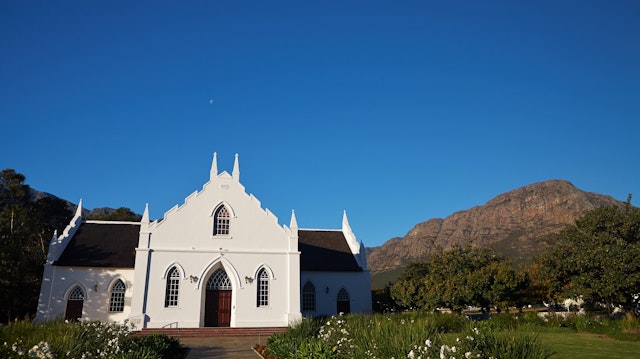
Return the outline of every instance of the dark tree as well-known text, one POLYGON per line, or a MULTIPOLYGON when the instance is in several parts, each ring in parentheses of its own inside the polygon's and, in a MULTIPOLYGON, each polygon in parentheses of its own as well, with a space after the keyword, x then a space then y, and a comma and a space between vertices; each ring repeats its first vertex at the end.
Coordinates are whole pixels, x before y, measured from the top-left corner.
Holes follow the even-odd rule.
POLYGON ((619 207, 604 207, 593 210, 576 220, 575 224, 559 233, 548 238, 549 249, 536 259, 540 266, 539 274, 549 283, 551 300, 580 297, 591 306, 603 305, 610 309, 615 306, 622 307, 631 316, 638 303, 637 296, 640 292, 640 209, 630 206, 630 196, 627 203, 619 207))
POLYGON ((101 215, 97 215, 89 218, 93 220, 116 221, 129 221, 136 222, 141 220, 141 216, 133 212, 129 208, 121 207, 107 214, 101 215))
POLYGON ((43 265, 46 258, 49 243, 56 229, 61 231, 69 221, 72 214, 64 201, 58 199, 44 198, 34 202, 30 201, 29 186, 24 184, 25 176, 10 169, 5 169, 0 174, 0 252, 0 322, 33 315, 36 309, 42 275, 43 265))
POLYGON ((469 246, 456 246, 449 251, 441 251, 431 256, 428 261, 411 263, 391 289, 391 295, 398 304, 406 308, 423 309, 431 310, 442 307, 446 307, 458 312, 467 306, 479 306, 487 309, 490 305, 502 307, 522 305, 525 297, 525 290, 529 284, 529 279, 526 273, 514 270, 509 262, 500 257, 492 250, 488 248, 473 248, 469 246))

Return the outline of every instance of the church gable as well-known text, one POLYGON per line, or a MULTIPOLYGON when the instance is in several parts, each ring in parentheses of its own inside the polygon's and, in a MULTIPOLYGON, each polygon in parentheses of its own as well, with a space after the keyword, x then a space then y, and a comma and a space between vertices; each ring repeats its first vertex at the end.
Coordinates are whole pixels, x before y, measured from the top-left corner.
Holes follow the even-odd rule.
POLYGON ((58 260, 53 263, 57 266, 98 267, 119 268, 133 268, 135 263, 135 249, 138 243, 140 227, 140 223, 114 222, 88 221, 82 223, 73 236, 58 260))
POLYGON ((276 250, 287 250, 289 247, 287 239, 290 233, 286 228, 279 225, 277 218, 267 209, 263 209, 260 202, 253 195, 247 194, 239 180, 238 157, 236 159, 232 176, 225 172, 218 174, 215 154, 210 178, 201 191, 190 194, 181 206, 176 206, 166 212, 162 220, 150 223, 149 230, 154 233, 151 244, 152 248, 177 248, 181 247, 205 249, 217 249, 221 247, 232 249, 251 249, 266 247, 276 250))

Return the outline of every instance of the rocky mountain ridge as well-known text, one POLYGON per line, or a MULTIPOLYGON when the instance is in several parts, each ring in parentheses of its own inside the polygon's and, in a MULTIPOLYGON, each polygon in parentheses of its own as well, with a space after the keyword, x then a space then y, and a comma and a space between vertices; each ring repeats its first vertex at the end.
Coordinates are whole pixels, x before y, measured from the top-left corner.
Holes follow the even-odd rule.
POLYGON ((544 245, 539 239, 549 234, 558 232, 563 228, 585 213, 600 206, 620 205, 621 203, 610 196, 582 191, 566 180, 550 180, 525 186, 499 195, 482 205, 457 212, 445 218, 434 218, 418 224, 403 237, 392 238, 380 246, 367 249, 368 268, 373 272, 390 270, 400 268, 413 261, 427 258, 438 246, 447 249, 454 245, 470 243, 476 247, 490 246, 515 262, 526 262, 543 249, 544 245))
MULTIPOLYGON (((53 198, 58 199, 63 201, 67 204, 67 208, 75 213, 78 205, 66 200, 58 197, 52 194, 45 192, 40 191, 30 188, 30 197, 31 201, 36 201, 42 198, 53 198)), ((107 215, 117 210, 112 208, 106 207, 102 207, 100 208, 90 209, 82 208, 82 214, 83 218, 92 218, 98 216, 102 216, 107 215)))

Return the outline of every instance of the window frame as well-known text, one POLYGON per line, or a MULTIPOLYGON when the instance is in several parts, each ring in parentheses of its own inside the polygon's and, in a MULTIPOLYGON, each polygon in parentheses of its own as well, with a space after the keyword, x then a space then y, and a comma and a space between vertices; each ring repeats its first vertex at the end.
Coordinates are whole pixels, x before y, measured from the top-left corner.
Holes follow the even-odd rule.
POLYGON ((256 296, 256 306, 259 308, 264 308, 269 307, 270 282, 269 274, 265 268, 261 268, 258 272, 256 277, 257 281, 256 296))
POLYGON ((232 290, 232 284, 230 279, 226 271, 222 268, 218 268, 210 275, 208 281, 207 279, 206 288, 208 290, 232 290))
POLYGON ((316 311, 316 292, 315 287, 311 281, 307 281, 303 287, 302 296, 302 311, 316 311))
POLYGON ((180 272, 177 266, 173 266, 168 272, 166 277, 165 298, 164 308, 175 308, 179 306, 179 297, 180 281, 181 277, 180 272))
POLYGON ((124 311, 125 303, 126 285, 122 279, 117 279, 111 287, 110 292, 109 308, 108 309, 109 313, 120 313, 124 311))
POLYGON ((220 205, 214 212, 213 221, 213 229, 212 234, 214 237, 223 236, 230 236, 231 213, 229 209, 224 205, 220 205))
POLYGON ((74 301, 84 301, 86 298, 86 293, 80 285, 75 285, 69 292, 67 299, 67 300, 74 301))

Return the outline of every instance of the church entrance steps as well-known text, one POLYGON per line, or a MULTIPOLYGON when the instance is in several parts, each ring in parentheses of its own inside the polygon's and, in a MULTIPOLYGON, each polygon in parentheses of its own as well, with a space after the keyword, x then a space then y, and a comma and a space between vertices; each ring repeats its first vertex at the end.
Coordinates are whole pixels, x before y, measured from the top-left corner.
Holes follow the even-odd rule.
POLYGON ((220 327, 204 327, 202 328, 146 328, 136 332, 139 335, 149 335, 157 333, 165 334, 172 337, 181 338, 196 338, 219 337, 261 337, 266 338, 275 333, 284 333, 287 327, 260 327, 242 328, 220 327))

